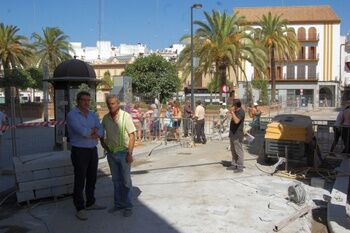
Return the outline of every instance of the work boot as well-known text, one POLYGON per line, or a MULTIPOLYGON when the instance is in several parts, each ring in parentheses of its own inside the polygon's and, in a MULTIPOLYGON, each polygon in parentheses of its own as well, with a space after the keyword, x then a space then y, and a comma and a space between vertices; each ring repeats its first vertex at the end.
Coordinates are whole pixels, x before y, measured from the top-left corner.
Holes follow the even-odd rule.
POLYGON ((81 211, 77 211, 76 216, 78 219, 84 221, 88 219, 87 215, 85 210, 79 210, 81 211))

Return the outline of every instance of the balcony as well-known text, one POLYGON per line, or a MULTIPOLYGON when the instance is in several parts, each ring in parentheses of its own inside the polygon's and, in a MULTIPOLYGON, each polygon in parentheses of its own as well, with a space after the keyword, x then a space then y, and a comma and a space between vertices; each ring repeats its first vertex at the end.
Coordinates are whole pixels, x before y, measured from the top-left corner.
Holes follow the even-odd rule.
POLYGON ((286 73, 283 74, 283 79, 276 79, 277 82, 317 82, 319 78, 319 73, 317 73, 313 76, 310 76, 306 77, 306 73, 304 77, 298 77, 298 75, 296 74, 297 77, 288 77, 286 73))
POLYGON ((319 40, 319 33, 315 34, 310 34, 306 37, 299 37, 297 38, 299 42, 318 42, 319 40))
POLYGON ((319 53, 317 53, 315 57, 315 54, 309 54, 306 58, 305 54, 304 56, 301 56, 299 55, 296 60, 293 61, 302 62, 318 62, 320 54, 319 56, 319 53))

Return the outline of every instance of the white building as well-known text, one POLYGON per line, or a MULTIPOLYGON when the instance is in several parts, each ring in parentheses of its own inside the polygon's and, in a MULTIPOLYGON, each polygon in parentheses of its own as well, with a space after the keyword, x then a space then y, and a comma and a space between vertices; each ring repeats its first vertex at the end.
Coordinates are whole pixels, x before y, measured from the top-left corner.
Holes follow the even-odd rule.
POLYGON ((173 62, 177 61, 177 59, 182 50, 184 49, 186 45, 182 44, 174 44, 166 48, 165 48, 161 50, 157 50, 156 53, 160 55, 168 61, 172 61, 173 62))
MULTIPOLYGON (((340 31, 340 20, 330 6, 295 6, 291 7, 267 7, 245 8, 237 8, 234 10, 244 17, 253 27, 257 27, 257 23, 262 17, 270 12, 274 15, 281 15, 281 18, 287 19, 290 27, 294 28, 298 39, 301 45, 301 50, 296 60, 292 62, 280 61, 276 61, 276 67, 277 71, 276 78, 276 87, 279 99, 286 105, 290 105, 297 102, 302 106, 311 105, 315 107, 324 106, 335 106, 339 103, 340 95, 340 79, 339 75, 340 63, 340 46, 341 42, 340 31)), ((250 63, 244 64, 246 73, 249 81, 256 78, 254 69, 250 63)), ((244 92, 243 84, 244 78, 242 71, 238 78, 240 85, 240 97, 244 92)))
POLYGON ((119 46, 115 46, 109 41, 97 41, 96 47, 83 47, 81 42, 71 42, 72 47, 74 51, 71 55, 77 58, 88 62, 92 62, 96 60, 107 60, 112 57, 125 56, 129 56, 131 55, 136 57, 149 54, 151 51, 147 47, 147 46, 139 43, 135 45, 121 44, 119 46))

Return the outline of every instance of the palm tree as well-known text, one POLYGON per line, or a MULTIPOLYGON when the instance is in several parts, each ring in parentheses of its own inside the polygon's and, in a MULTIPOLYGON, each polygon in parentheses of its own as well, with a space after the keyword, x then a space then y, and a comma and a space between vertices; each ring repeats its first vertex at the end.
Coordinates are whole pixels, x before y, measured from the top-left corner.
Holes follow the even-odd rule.
POLYGON ((280 61, 289 60, 294 60, 299 49, 300 45, 296 37, 294 29, 287 27, 288 21, 280 17, 282 16, 272 16, 271 11, 267 16, 263 15, 258 24, 260 27, 256 29, 256 35, 258 40, 264 45, 268 52, 268 54, 271 72, 271 101, 274 102, 276 94, 276 60, 280 61))
POLYGON ((68 40, 69 37, 60 29, 56 27, 47 27, 42 30, 43 32, 43 37, 38 34, 33 32, 32 37, 35 40, 34 45, 37 50, 36 56, 37 54, 37 64, 41 66, 48 64, 49 73, 52 74, 54 70, 61 62, 72 58, 69 52, 72 52, 73 50, 68 40))
MULTIPOLYGON (((24 36, 17 34, 20 29, 16 26, 12 25, 6 25, 0 22, 0 58, 1 64, 5 74, 11 69, 16 67, 21 68, 27 66, 29 60, 32 55, 32 45, 28 44, 28 39, 24 36)), ((10 92, 9 87, 5 87, 5 101, 7 105, 10 100, 10 92)))
MULTIPOLYGON (((226 84, 227 74, 231 68, 237 77, 238 71, 242 71, 245 77, 245 71, 243 67, 244 62, 247 61, 254 65, 258 72, 263 72, 266 66, 266 54, 264 49, 254 38, 252 33, 253 29, 247 27, 244 17, 240 16, 236 13, 231 16, 225 12, 222 14, 218 11, 212 11, 211 16, 208 12, 204 12, 207 22, 195 21, 194 23, 199 26, 195 33, 193 42, 194 46, 194 55, 199 58, 199 63, 195 73, 207 74, 213 65, 215 66, 216 77, 218 77, 220 86, 226 84)), ((187 77, 190 71, 191 51, 190 45, 187 45, 180 55, 178 64, 183 71, 184 77, 187 77)), ((183 42, 189 41, 190 35, 185 35, 181 40, 183 42)), ((222 95, 221 87, 220 89, 220 95, 222 95)))

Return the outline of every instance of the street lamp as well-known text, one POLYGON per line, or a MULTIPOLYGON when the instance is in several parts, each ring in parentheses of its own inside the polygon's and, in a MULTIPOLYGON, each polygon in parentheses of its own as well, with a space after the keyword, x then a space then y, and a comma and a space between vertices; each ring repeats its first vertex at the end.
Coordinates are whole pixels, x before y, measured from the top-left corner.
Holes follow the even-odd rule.
POLYGON ((193 113, 194 111, 194 67, 193 44, 193 9, 198 9, 202 8, 202 4, 193 4, 191 7, 191 105, 193 113))

